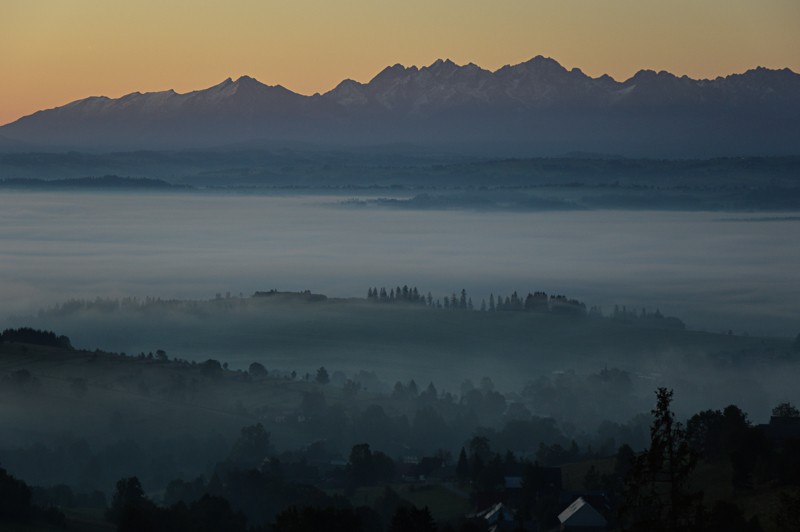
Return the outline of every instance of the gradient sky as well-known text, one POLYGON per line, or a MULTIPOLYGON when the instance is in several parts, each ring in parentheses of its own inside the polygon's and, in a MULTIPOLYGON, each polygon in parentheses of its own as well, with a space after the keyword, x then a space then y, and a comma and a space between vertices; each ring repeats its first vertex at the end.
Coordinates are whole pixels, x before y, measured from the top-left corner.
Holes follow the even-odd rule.
POLYGON ((0 0, 0 125, 40 109, 57 106, 92 95, 120 96, 131 92, 173 89, 182 92, 209 87, 230 76, 250 75, 267 84, 280 84, 299 93, 325 92, 347 77, 366 82, 384 67, 394 63, 425 65, 445 56, 460 64, 471 62, 492 70, 540 55, 552 57, 568 68, 578 67, 592 76, 608 73, 621 81, 644 67, 697 77, 715 77, 762 66, 800 71, 800 0, 324 0, 228 0, 224 2, 197 0, 140 0, 133 2, 110 0, 0 0))

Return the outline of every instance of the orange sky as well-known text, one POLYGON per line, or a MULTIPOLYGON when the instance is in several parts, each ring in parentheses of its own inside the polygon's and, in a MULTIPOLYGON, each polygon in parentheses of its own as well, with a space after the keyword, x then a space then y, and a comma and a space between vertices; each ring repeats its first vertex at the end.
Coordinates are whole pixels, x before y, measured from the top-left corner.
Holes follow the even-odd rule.
POLYGON ((327 91, 345 77, 365 82, 388 64, 424 65, 446 56, 460 64, 471 62, 492 70, 540 55, 551 56, 568 68, 579 67, 591 76, 606 73, 623 80, 644 67, 697 77, 713 77, 762 66, 800 70, 800 0, 359 0, 228 0, 224 2, 197 0, 139 0, 133 3, 114 0, 1 0, 0 5, 0 125, 30 113, 92 95, 120 96, 129 92, 174 89, 181 92, 208 87, 230 77, 248 74, 267 84, 280 84, 302 94, 327 91))

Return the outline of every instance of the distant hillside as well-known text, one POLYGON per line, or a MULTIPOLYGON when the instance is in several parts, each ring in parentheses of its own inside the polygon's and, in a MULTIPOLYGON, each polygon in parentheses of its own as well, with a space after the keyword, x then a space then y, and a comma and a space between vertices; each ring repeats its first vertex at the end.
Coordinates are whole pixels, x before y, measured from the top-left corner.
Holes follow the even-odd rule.
POLYGON ((300 295, 296 297, 223 297, 207 301, 111 300, 71 301, 33 317, 15 319, 13 325, 52 329, 68 335, 76 347, 99 346, 131 354, 160 348, 178 357, 195 360, 219 359, 241 369, 258 360, 267 367, 302 373, 324 366, 350 373, 361 370, 374 371, 386 381, 414 378, 456 388, 464 379, 479 379, 486 374, 510 387, 518 387, 534 376, 557 371, 595 371, 609 364, 645 375, 656 373, 666 375, 705 368, 779 363, 791 358, 788 340, 735 336, 686 330, 679 319, 663 317, 655 308, 649 311, 617 309, 606 318, 572 299, 550 298, 550 311, 537 310, 537 298, 498 298, 494 313, 491 301, 486 301, 487 311, 481 312, 482 301, 472 301, 473 311, 461 309, 461 303, 432 299, 432 305, 407 301, 385 304, 377 294, 374 299, 327 299, 300 295))
POLYGON ((85 176, 132 176, 124 181, 114 177, 96 178, 111 183, 114 178, 126 184, 161 185, 152 181, 132 179, 142 177, 190 186, 305 189, 344 189, 409 187, 415 189, 449 189, 483 187, 489 189, 550 185, 561 186, 587 185, 677 187, 702 191, 722 187, 742 187, 749 190, 762 187, 796 188, 800 186, 800 157, 748 157, 674 160, 595 157, 492 158, 427 152, 419 146, 327 150, 321 147, 295 146, 291 148, 190 151, 151 151, 103 153, 0 153, 0 180, 13 183, 25 179, 61 180, 77 178, 76 184, 91 184, 85 176))
POLYGON ((19 179, 0 179, 0 188, 35 189, 71 189, 75 190, 88 189, 155 189, 188 188, 184 186, 171 184, 159 179, 121 177, 110 175, 100 177, 72 178, 47 180, 18 178, 19 179))
POLYGON ((171 91, 129 94, 120 98, 92 97, 30 115, 0 128, 9 150, 27 143, 53 149, 116 150, 197 148, 259 142, 293 141, 337 145, 413 142, 421 145, 454 146, 489 153, 550 155, 571 152, 591 152, 674 157, 763 154, 795 154, 800 141, 800 75, 791 71, 760 68, 712 80, 696 80, 663 72, 643 70, 621 83, 605 75, 593 79, 577 69, 567 70, 554 60, 538 56, 528 61, 492 72, 471 64, 461 66, 443 59, 425 67, 389 66, 367 83, 345 80, 328 93, 305 96, 243 76, 236 80, 229 79, 207 89, 181 94, 171 91))

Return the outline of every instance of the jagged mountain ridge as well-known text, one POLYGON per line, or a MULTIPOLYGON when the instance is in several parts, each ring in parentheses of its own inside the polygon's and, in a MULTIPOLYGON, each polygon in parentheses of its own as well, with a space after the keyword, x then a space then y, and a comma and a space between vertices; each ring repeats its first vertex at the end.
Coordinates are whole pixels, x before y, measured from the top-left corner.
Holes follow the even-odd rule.
POLYGON ((537 56, 529 61, 490 72, 471 63, 461 66, 445 59, 421 68, 398 65, 387 67, 366 84, 347 79, 327 93, 304 97, 279 85, 271 87, 246 76, 182 95, 173 91, 129 94, 120 98, 92 97, 30 115, 0 128, 0 135, 14 141, 75 148, 114 148, 203 147, 253 141, 292 140, 321 143, 379 143, 388 142, 513 144, 522 146, 582 150, 611 149, 616 152, 690 152, 692 147, 716 153, 753 147, 762 151, 771 146, 780 153, 800 144, 800 75, 790 71, 759 68, 709 81, 644 70, 622 83, 604 75, 593 79, 576 68, 569 71, 553 59, 537 56))

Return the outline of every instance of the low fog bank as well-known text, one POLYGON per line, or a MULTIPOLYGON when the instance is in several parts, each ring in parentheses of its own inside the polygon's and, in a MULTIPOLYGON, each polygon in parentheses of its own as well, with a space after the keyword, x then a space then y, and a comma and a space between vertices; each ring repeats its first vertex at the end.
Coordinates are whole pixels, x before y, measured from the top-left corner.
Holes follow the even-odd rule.
POLYGON ((800 188, 764 187, 754 190, 750 187, 692 188, 672 184, 659 186, 625 185, 614 183, 595 185, 577 183, 570 186, 544 185, 532 187, 491 188, 481 187, 477 190, 470 187, 466 190, 437 190, 419 193, 412 191, 409 197, 380 197, 373 199, 356 199, 345 201, 343 205, 353 207, 378 207, 413 210, 456 210, 518 212, 576 211, 585 210, 654 210, 698 212, 706 211, 743 212, 757 211, 766 212, 783 211, 796 212, 800 203, 800 188))
POLYGON ((789 215, 771 214, 769 220, 749 222, 750 215, 697 212, 639 211, 479 212, 460 210, 415 210, 372 208, 342 208, 337 196, 252 196, 232 194, 15 192, 0 194, 0 296, 4 315, 25 315, 72 298, 116 297, 209 298, 217 292, 239 294, 275 287, 312 290, 341 298, 363 293, 365 286, 379 285, 389 279, 411 279, 421 285, 466 287, 475 297, 488 298, 490 293, 541 289, 572 294, 609 311, 615 304, 635 307, 643 304, 681 317, 693 328, 793 337, 800 315, 796 302, 800 297, 800 250, 792 240, 800 222, 789 215))

